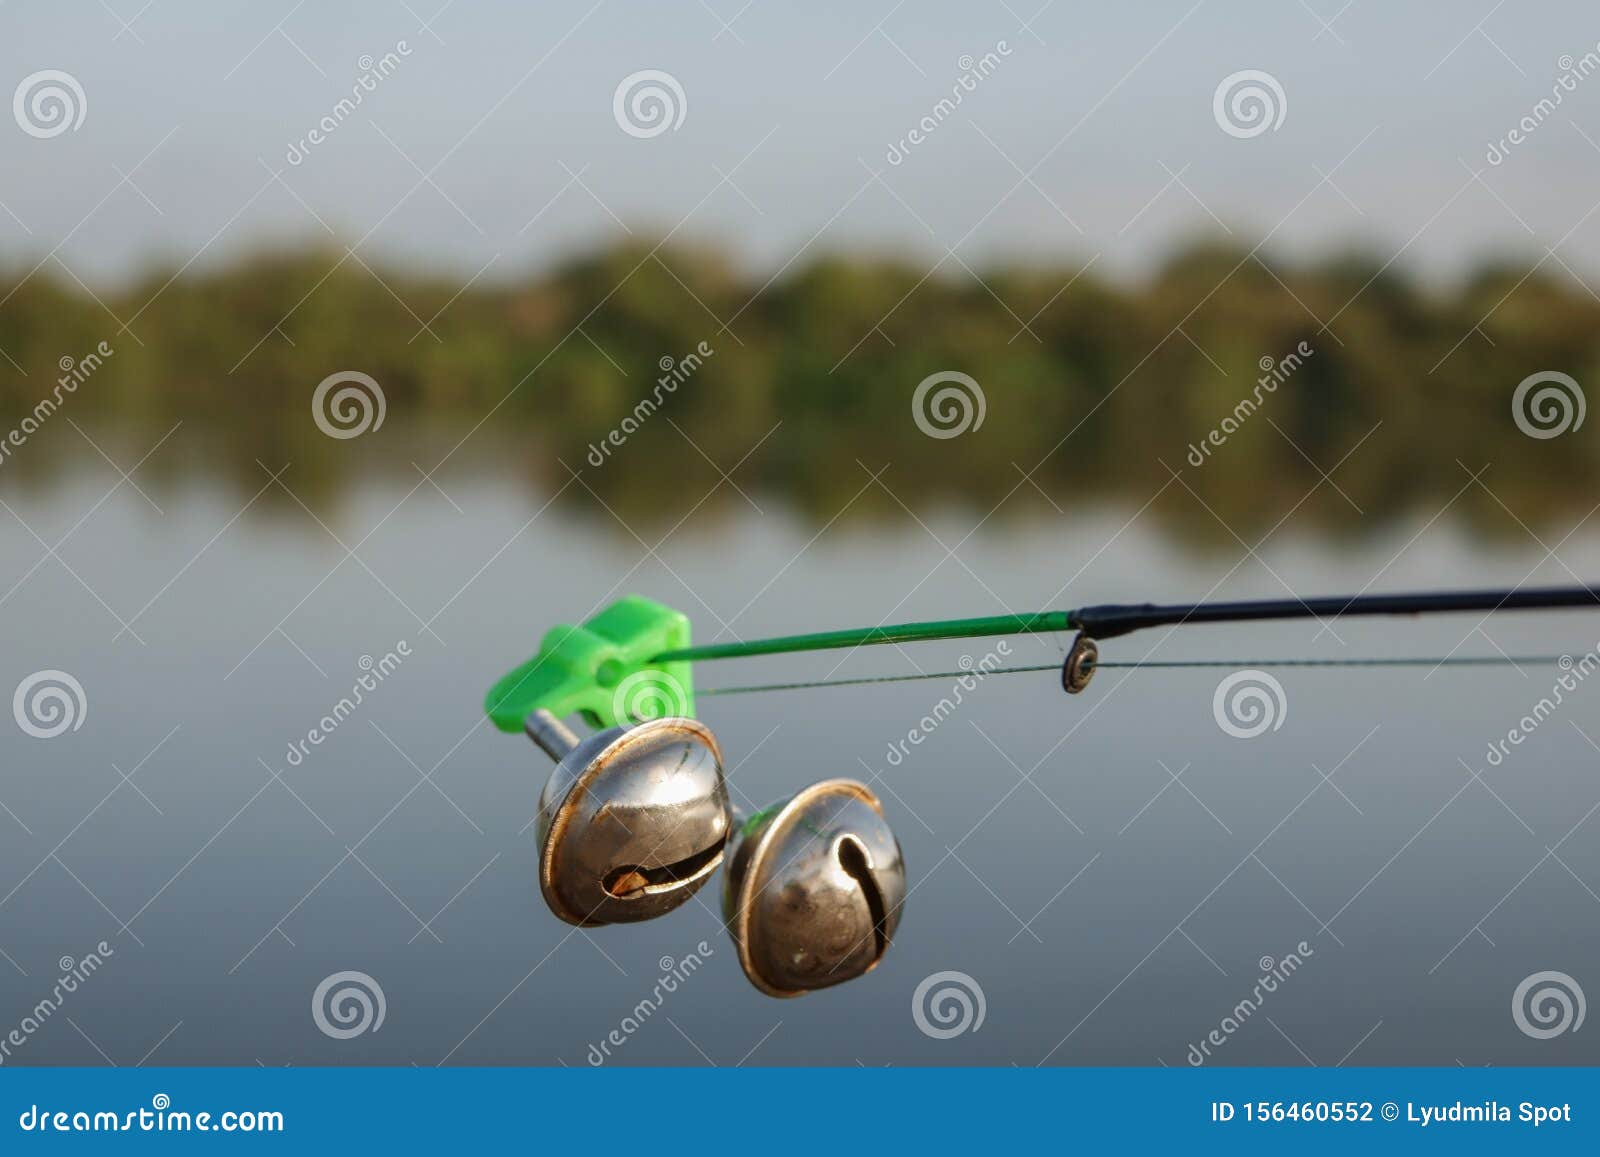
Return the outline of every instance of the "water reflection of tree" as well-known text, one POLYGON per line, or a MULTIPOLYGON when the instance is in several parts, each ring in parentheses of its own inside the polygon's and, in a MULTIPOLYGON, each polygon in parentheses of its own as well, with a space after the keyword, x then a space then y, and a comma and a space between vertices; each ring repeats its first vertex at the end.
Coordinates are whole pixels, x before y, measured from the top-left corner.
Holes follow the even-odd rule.
MULTIPOLYGON (((324 503, 364 472, 417 475, 396 442, 422 435, 425 467, 464 437, 455 465, 492 464, 547 490, 581 474, 562 501, 610 508, 635 525, 674 521, 758 443, 735 477, 741 488, 781 497, 815 518, 900 511, 865 471, 891 465, 882 481, 913 508, 946 501, 1016 513, 1109 499, 1137 507, 1159 492, 1150 512, 1197 543, 1260 535, 1293 510, 1295 525, 1368 532, 1400 513, 1431 513, 1455 497, 1453 511, 1486 527, 1506 527, 1505 511, 1464 472, 1490 463, 1493 490, 1533 527, 1588 513, 1597 473, 1593 425, 1544 441, 1524 436, 1511 419, 1511 392, 1531 372, 1552 369, 1600 383, 1600 301, 1576 282, 1514 267, 1488 268, 1450 292, 1429 292, 1359 255, 1291 269, 1211 245, 1189 249, 1140 286, 1118 286, 1076 266, 1000 269, 948 277, 892 261, 822 258, 765 288, 712 253, 625 245, 512 284, 473 286, 391 269, 376 277, 338 252, 267 256, 208 275, 159 272, 100 303, 45 274, 0 278, 11 297, 0 310, 0 348, 22 368, 0 375, 5 430, 14 427, 56 380, 58 362, 109 340, 116 354, 67 404, 86 429, 161 429, 182 418, 190 427, 180 465, 158 457, 155 472, 198 468, 252 494, 266 478, 258 464, 293 461, 297 494, 324 503), (331 371, 354 368, 383 384, 391 426, 349 443, 323 437, 309 419, 310 391, 331 371), (980 382, 987 402, 983 427, 946 441, 927 437, 910 418, 915 385, 939 370, 962 370, 980 382), (662 357, 680 358, 704 341, 716 351, 597 468, 587 451, 652 391, 662 357), (1315 351, 1199 468, 1185 457, 1253 389, 1262 357, 1281 358, 1303 340, 1315 351), (1333 475, 1337 490, 1320 476, 1359 444, 1333 475)), ((59 465, 59 432, 8 456, 0 483, 47 482, 59 465)))

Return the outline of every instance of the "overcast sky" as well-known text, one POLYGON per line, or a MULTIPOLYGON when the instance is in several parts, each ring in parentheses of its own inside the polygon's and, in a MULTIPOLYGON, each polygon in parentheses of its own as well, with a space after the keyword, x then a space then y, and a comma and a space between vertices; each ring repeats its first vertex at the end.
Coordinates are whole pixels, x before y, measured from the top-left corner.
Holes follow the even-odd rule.
POLYGON ((957 2, 704 0, 549 3, 353 3, 10 0, 0 6, 0 87, 7 96, 40 70, 64 70, 82 87, 82 124, 52 137, 0 122, 0 265, 29 269, 51 252, 91 286, 159 261, 205 267, 263 247, 331 240, 356 245, 367 260, 416 262, 450 276, 507 279, 630 231, 720 243, 761 276, 823 251, 896 251, 947 270, 1017 256, 1135 275, 1187 237, 1224 230, 1293 258, 1356 241, 1401 267, 1446 276, 1491 253, 1542 258, 1561 276, 1600 275, 1600 165, 1600 74, 1576 81, 1550 116, 1533 111, 1573 60, 1597 49, 1600 14, 1592 3, 1405 3, 1352 0, 1112 4, 1003 0, 957 2), (1224 78, 1245 69, 1268 72, 1282 90, 1281 122, 1255 135, 1231 135, 1218 124, 1213 97, 1224 78), (682 91, 681 122, 654 136, 631 136, 613 114, 622 79, 647 68, 670 74, 682 91), (393 52, 399 64, 345 117, 334 108, 357 88, 364 60, 393 52), (997 62, 947 117, 934 110, 986 52, 997 62), (1495 165, 1485 154, 1527 115, 1542 122, 1495 165), (291 164, 290 150, 330 115, 338 126, 291 164), (926 116, 937 126, 907 149, 908 134, 926 116))

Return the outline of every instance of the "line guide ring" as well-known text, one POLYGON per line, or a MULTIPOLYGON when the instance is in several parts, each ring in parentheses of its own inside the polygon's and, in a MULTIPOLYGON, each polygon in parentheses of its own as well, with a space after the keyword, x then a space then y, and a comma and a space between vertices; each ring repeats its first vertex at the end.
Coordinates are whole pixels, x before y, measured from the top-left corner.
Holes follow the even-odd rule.
POLYGON ((1078 632, 1062 666, 1061 681, 1064 691, 1069 694, 1079 694, 1087 687, 1096 669, 1099 655, 1097 643, 1084 632, 1078 632))

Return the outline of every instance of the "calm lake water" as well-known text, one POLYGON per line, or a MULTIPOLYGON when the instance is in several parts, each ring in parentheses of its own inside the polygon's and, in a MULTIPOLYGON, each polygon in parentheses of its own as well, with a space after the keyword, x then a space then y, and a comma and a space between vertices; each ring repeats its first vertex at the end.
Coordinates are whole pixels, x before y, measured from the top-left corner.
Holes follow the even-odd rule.
MULTIPOLYGON (((48 740, 0 727, 0 1032, 22 1022, 73 963, 105 941, 111 954, 5 1062, 12 1064, 584 1064, 613 1029, 612 1064, 1180 1064, 1215 1029, 1214 1064, 1565 1064, 1600 1060, 1600 1032, 1531 1039, 1512 1018, 1513 990, 1530 974, 1556 969, 1600 990, 1600 679, 1580 686, 1496 766, 1487 753, 1555 684, 1559 669, 1280 670, 1279 726, 1249 740, 1227 734, 1212 713, 1223 670, 1103 671, 1083 696, 1067 698, 1052 673, 988 678, 900 761, 889 750, 951 693, 954 680, 705 699, 700 708, 726 751, 735 797, 748 810, 825 776, 871 780, 904 847, 912 887, 899 936, 880 968, 863 980, 789 1002, 763 997, 745 982, 719 920, 715 889, 654 924, 576 932, 544 911, 529 820, 550 764, 527 740, 488 728, 480 708, 487 684, 532 651, 544 629, 634 591, 687 610, 701 639, 1102 602, 1573 580, 1600 576, 1600 533, 1477 546, 1445 517, 1352 545, 1274 535, 1259 550, 1189 554, 1125 508, 1067 516, 1020 493, 1004 523, 936 511, 822 525, 789 515, 777 498, 724 491, 666 536, 471 473, 358 485, 310 511, 185 479, 142 496, 94 457, 46 488, 0 490, 0 641, 6 689, 41 669, 70 672, 85 693, 80 727, 48 740), (347 969, 372 976, 385 996, 382 1026, 349 1039, 330 1039, 312 1019, 313 990, 347 969), (945 1040, 922 1032, 912 1006, 920 981, 951 970, 982 991, 983 1022, 945 1040), (410 652, 347 720, 297 764, 287 756, 364 671, 404 640, 410 652), (704 963, 633 1031, 631 1019, 667 969, 694 954, 704 963), (1264 996, 1256 984, 1293 953, 1299 968, 1264 996)), ((1106 660, 1588 652, 1600 636, 1600 614, 1536 613, 1497 616, 1153 632, 1105 644, 1106 660)), ((950 669, 992 646, 978 642, 701 665, 701 685, 950 669)), ((1057 662, 1068 639, 1012 639, 1011 663, 1057 662)))

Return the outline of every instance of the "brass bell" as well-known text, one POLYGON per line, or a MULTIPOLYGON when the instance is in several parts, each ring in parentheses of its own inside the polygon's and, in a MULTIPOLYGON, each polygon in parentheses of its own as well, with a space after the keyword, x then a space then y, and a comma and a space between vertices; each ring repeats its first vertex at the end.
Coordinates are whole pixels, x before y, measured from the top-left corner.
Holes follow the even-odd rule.
POLYGON ((582 926, 635 922, 665 914, 689 900, 720 866, 730 823, 730 811, 720 749, 711 730, 692 718, 665 717, 629 726, 613 726, 580 740, 550 712, 540 709, 526 717, 525 730, 558 763, 540 795, 537 836, 541 850, 539 874, 541 891, 550 909, 565 922, 582 926))
POLYGON ((901 848, 883 817, 880 801, 861 783, 840 779, 810 785, 785 802, 752 816, 729 838, 723 900, 724 916, 748 980, 767 995, 786 997, 834 985, 867 973, 882 959, 898 924, 905 895, 905 871, 901 848))

